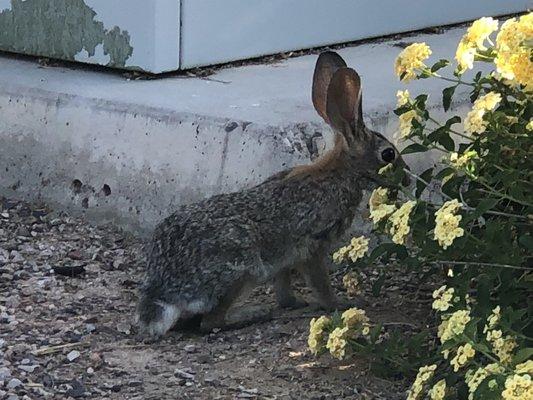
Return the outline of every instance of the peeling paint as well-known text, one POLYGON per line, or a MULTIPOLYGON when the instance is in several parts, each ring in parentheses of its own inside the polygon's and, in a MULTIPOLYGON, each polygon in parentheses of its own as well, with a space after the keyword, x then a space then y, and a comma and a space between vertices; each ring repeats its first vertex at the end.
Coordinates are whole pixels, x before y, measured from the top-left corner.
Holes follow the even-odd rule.
POLYGON ((103 23, 95 19, 96 15, 95 11, 86 5, 83 0, 11 0, 11 8, 0 12, 0 49, 15 52, 38 55, 71 60, 75 60, 77 55, 84 50, 89 57, 94 57, 98 45, 102 45, 104 55, 110 56, 107 66, 118 67, 124 67, 127 60, 132 54, 133 50, 130 44, 130 34, 116 26, 106 30, 103 23))

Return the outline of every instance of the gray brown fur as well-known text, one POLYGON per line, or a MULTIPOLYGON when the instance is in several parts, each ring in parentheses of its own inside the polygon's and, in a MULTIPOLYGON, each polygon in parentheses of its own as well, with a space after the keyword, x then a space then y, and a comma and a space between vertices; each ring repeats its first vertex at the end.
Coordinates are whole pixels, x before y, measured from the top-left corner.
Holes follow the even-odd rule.
MULTIPOLYGON (((224 327, 226 311, 238 295, 255 286, 273 280, 278 302, 283 306, 292 306, 297 302, 290 289, 290 270, 297 269, 302 272, 317 295, 320 304, 326 308, 334 308, 336 301, 330 286, 325 260, 329 250, 351 224, 364 190, 372 189, 378 179, 377 170, 386 163, 379 157, 383 148, 394 148, 383 136, 366 128, 363 123, 360 105, 361 98, 359 77, 353 70, 345 67, 344 61, 335 53, 327 52, 320 56, 316 67, 313 88, 313 101, 317 110, 332 127, 336 133, 334 148, 310 166, 301 166, 278 173, 257 186, 238 192, 218 195, 194 204, 184 205, 157 226, 149 249, 146 279, 140 291, 141 297, 138 308, 138 318, 143 332, 154 337, 162 335, 177 322, 198 315, 202 315, 202 328, 224 327)), ((403 162, 396 152, 396 162, 403 162)))

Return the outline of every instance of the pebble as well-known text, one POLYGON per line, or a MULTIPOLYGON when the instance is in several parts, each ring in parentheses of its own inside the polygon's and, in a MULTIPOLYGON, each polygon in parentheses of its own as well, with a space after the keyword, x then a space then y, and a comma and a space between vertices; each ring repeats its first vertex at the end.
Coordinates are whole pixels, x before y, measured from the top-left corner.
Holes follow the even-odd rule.
POLYGON ((12 378, 8 383, 6 386, 7 389, 14 389, 22 385, 22 383, 19 379, 15 378, 12 378))
POLYGON ((75 360, 80 356, 80 352, 76 350, 73 350, 67 354, 67 359, 71 362, 75 360))

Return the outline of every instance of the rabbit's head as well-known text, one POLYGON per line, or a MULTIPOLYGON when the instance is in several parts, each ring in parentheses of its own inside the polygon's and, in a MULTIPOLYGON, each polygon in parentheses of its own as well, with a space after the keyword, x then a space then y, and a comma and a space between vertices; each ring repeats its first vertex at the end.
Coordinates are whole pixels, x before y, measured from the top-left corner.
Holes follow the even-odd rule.
MULTIPOLYGON (((383 180, 377 171, 391 162, 395 168, 403 169, 407 167, 395 146, 379 133, 368 129, 364 124, 362 112, 362 93, 360 77, 354 69, 348 68, 345 62, 337 53, 329 51, 321 53, 316 63, 313 80, 312 97, 314 106, 319 115, 327 122, 342 141, 348 156, 354 160, 360 173, 370 179, 381 184, 383 180)), ((409 185, 408 175, 404 173, 403 185, 409 185)))

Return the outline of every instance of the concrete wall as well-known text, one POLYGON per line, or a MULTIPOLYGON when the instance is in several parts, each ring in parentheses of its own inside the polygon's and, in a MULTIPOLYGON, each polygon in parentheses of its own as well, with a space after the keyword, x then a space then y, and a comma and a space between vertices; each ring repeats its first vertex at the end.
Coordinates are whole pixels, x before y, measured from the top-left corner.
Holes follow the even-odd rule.
MULTIPOLYGON (((331 138, 331 132, 313 109, 310 97, 311 83, 316 54, 269 65, 255 65, 221 70, 207 78, 171 77, 159 80, 127 80, 122 75, 57 67, 46 68, 32 62, 0 57, 0 193, 32 201, 42 200, 57 207, 83 213, 99 221, 109 219, 140 232, 147 232, 162 218, 168 215, 180 204, 197 200, 213 194, 245 188, 261 181, 273 173, 296 164, 308 162, 322 152, 331 138)), ((435 60, 452 55, 464 29, 460 27, 438 35, 420 35, 341 49, 340 54, 362 75, 365 118, 368 125, 392 138, 398 127, 398 119, 394 114, 396 90, 407 87, 398 81, 393 72, 393 62, 402 44, 425 40, 433 50, 435 60)), ((442 89, 450 83, 436 80, 420 80, 407 85, 413 97, 422 92, 430 95, 428 103, 437 118, 445 119, 440 103, 442 89)), ((415 171, 426 167, 436 159, 413 154, 405 159, 415 171)), ((456 106, 462 115, 469 109, 467 89, 458 89, 456 106)))

